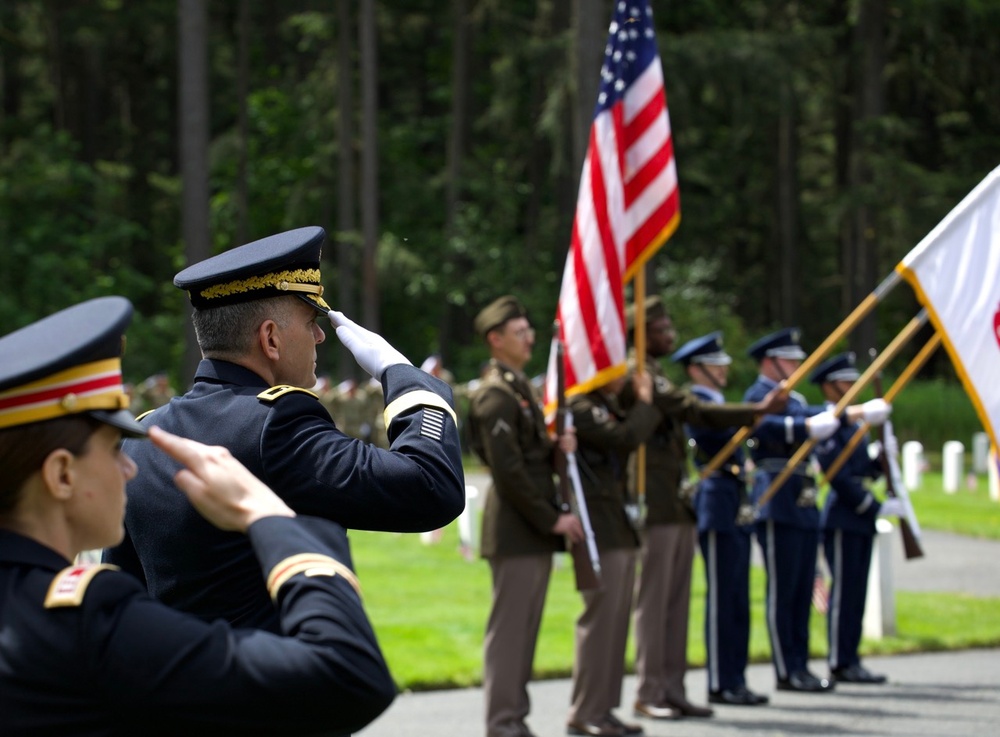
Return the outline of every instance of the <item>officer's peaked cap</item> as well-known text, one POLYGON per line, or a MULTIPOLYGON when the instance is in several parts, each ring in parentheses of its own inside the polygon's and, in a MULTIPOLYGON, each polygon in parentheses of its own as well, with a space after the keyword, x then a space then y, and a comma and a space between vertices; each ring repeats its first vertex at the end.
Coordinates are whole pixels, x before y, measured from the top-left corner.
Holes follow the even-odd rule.
POLYGON ((856 358, 854 352, 847 352, 834 356, 823 363, 810 375, 810 382, 817 384, 836 381, 855 381, 861 376, 855 365, 856 358))
POLYGON ((671 356, 672 361, 688 365, 693 363, 709 365, 728 365, 732 363, 732 357, 724 351, 722 346, 723 340, 721 330, 693 339, 686 343, 671 356))
POLYGON ((134 437, 145 436, 146 432, 127 409, 129 401, 123 386, 121 366, 125 330, 130 323, 133 312, 132 304, 124 297, 110 296, 91 300, 63 310, 0 338, 0 430, 78 414, 87 414, 134 437))
POLYGON ((748 354, 759 362, 767 357, 782 358, 797 360, 804 360, 808 356, 800 346, 801 331, 795 326, 777 331, 758 340, 747 349, 748 354))
POLYGON ((277 234, 229 250, 188 267, 174 277, 174 285, 187 291, 192 304, 197 309, 206 309, 231 304, 284 295, 297 295, 316 309, 326 314, 330 308, 323 298, 320 270, 321 249, 325 239, 325 231, 322 227, 310 226, 277 234))

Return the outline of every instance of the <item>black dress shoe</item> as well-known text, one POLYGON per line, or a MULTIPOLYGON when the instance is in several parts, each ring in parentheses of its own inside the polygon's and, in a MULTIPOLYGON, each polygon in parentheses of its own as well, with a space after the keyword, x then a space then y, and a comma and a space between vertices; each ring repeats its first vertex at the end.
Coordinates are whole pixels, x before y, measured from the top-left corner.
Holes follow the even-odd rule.
POLYGON ((676 720, 681 718, 681 712, 672 706, 665 703, 658 704, 636 701, 634 705, 634 713, 636 716, 662 720, 676 720))
POLYGON ((822 692, 834 690, 834 683, 827 679, 818 677, 806 670, 792 672, 787 679, 779 679, 777 685, 778 690, 805 692, 822 692))
POLYGON ((835 669, 831 671, 831 676, 833 680, 847 683, 870 684, 881 684, 886 683, 887 679, 886 675, 871 673, 859 663, 847 667, 835 669))
POLYGON ((708 699, 710 703, 753 706, 764 705, 769 702, 769 697, 752 692, 745 686, 741 685, 733 689, 726 689, 719 691, 709 693, 708 699))
POLYGON ((695 705, 684 699, 680 700, 670 699, 666 699, 665 703, 677 710, 681 715, 686 717, 707 718, 713 716, 714 713, 712 709, 695 705))
POLYGON ((606 724, 602 721, 595 722, 569 722, 567 725, 567 735, 587 735, 593 737, 623 737, 624 733, 619 729, 610 724, 606 724))
POLYGON ((620 730, 620 733, 626 737, 634 737, 644 735, 644 731, 641 725, 634 723, 629 723, 623 722, 612 713, 610 711, 604 718, 604 724, 608 724, 620 730))

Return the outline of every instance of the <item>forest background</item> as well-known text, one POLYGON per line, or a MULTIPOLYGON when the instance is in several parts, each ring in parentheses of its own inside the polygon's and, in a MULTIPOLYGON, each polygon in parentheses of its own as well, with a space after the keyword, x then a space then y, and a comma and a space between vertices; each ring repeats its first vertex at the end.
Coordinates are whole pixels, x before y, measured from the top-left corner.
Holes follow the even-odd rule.
MULTIPOLYGON (((328 301, 387 338, 414 361, 436 352, 460 382, 475 377, 487 353, 470 326, 477 310, 503 292, 521 296, 540 331, 531 373, 544 367, 570 230, 612 4, 611 0, 340 0, 228 0, 3 0, 0 7, 0 317, 5 332, 83 299, 110 293, 127 295, 137 307, 124 368, 132 382, 165 370, 180 388, 189 383, 197 357, 188 326, 186 296, 171 285, 172 276, 189 262, 284 229, 319 224, 330 234, 323 265, 328 301)), ((648 265, 648 289, 667 298, 682 340, 720 328, 736 361, 731 386, 747 386, 754 371, 742 351, 751 340, 780 325, 801 325, 806 347, 816 346, 1000 160, 1000 3, 989 0, 687 0, 652 0, 680 182, 681 226, 648 265)), ((889 341, 918 308, 910 288, 901 285, 842 345, 864 355, 889 341)), ((320 347, 320 369, 336 380, 358 376, 355 364, 333 338, 320 347)), ((953 372, 942 350, 922 378, 954 387, 953 372)))

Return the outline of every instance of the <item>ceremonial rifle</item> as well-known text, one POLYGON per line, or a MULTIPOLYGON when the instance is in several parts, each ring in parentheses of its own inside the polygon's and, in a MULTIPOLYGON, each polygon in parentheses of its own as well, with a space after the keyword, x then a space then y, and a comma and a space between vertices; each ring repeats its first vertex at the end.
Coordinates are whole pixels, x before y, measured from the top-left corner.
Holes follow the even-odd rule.
MULTIPOLYGON (((888 420, 878 428, 877 435, 881 445, 879 457, 886 483, 886 491, 888 496, 899 498, 904 503, 904 515, 898 518, 906 559, 922 557, 924 554, 918 538, 919 530, 905 486, 902 482, 897 458, 886 449, 889 442, 896 446, 892 422, 888 420)), ((882 396, 881 377, 876 375, 873 384, 877 396, 882 396)))
MULTIPOLYGON (((558 488, 561 506, 567 511, 575 510, 580 519, 585 535, 584 545, 567 539, 567 548, 572 557, 577 589, 581 591, 600 588, 600 562, 593 529, 591 525, 574 453, 565 453, 556 445, 556 466, 559 479, 558 488)), ((557 370, 557 404, 555 424, 557 439, 572 425, 572 417, 566 405, 565 386, 564 345, 558 335, 558 322, 554 330, 557 370)))

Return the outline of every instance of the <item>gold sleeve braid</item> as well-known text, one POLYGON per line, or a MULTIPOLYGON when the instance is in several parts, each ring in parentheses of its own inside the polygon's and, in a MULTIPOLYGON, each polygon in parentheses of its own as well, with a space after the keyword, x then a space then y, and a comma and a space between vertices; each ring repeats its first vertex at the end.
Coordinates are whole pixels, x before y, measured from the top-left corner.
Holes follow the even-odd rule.
POLYGON ((386 429, 390 425, 392 420, 398 415, 415 407, 436 407, 442 409, 450 415, 457 425, 457 416, 453 407, 442 397, 432 392, 425 390, 417 390, 405 394, 392 401, 384 410, 383 417, 386 429))
POLYGON ((333 577, 339 575, 345 579, 361 597, 361 591, 360 584, 356 576, 347 566, 331 557, 316 553, 303 553, 284 559, 273 568, 268 576, 267 583, 267 588, 272 600, 276 601, 281 586, 294 576, 301 573, 307 576, 328 576, 333 577))

